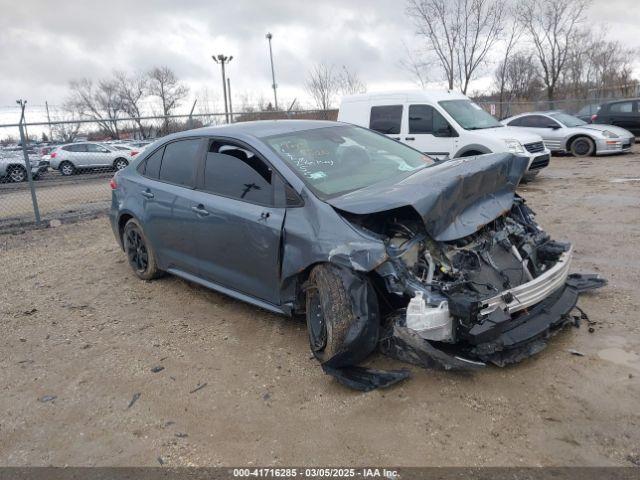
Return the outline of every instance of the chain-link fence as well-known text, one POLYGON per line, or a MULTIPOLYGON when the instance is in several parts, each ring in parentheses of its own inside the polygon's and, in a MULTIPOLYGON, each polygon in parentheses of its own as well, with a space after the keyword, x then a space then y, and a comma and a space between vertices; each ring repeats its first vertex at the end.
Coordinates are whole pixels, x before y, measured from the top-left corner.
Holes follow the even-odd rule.
POLYGON ((537 100, 511 100, 502 102, 498 101, 488 100, 483 98, 475 101, 480 105, 488 112, 500 120, 523 113, 538 111, 561 110, 573 115, 577 115, 581 118, 588 119, 598 111, 599 107, 603 102, 616 100, 624 98, 606 98, 562 99, 551 101, 545 99, 537 100))
MULTIPOLYGON (((108 210, 110 199, 109 180, 115 171, 125 167, 151 143, 167 134, 200 127, 227 123, 225 113, 202 114, 105 120, 75 120, 8 124, 0 125, 0 230, 9 230, 29 224, 47 224, 52 220, 61 220, 97 214, 108 210)), ((281 119, 319 119, 336 120, 338 110, 301 110, 297 111, 250 111, 231 114, 229 119, 234 122, 281 119)))

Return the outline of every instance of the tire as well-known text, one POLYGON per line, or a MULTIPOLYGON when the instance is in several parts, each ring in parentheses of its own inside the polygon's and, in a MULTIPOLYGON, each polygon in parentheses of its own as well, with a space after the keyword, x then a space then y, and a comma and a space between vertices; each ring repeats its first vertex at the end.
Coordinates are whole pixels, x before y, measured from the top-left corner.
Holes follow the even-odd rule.
MULTIPOLYGON (((306 316, 310 347, 315 357, 323 364, 338 354, 344 352, 348 343, 354 340, 346 337, 350 332, 350 327, 359 321, 354 312, 350 295, 335 267, 328 264, 320 264, 313 268, 307 282, 306 301, 306 316)), ((377 342, 378 324, 372 328, 376 333, 375 341, 377 342)), ((377 300, 374 308, 377 313, 377 300)), ((377 314, 374 321, 378 321, 377 314)), ((367 354, 371 352, 363 352, 367 354)))
POLYGON ((570 150, 573 156, 578 157, 585 157, 592 156, 595 152, 595 143, 590 137, 582 136, 578 137, 572 141, 570 146, 570 150))
POLYGON ((129 163, 126 159, 122 158, 118 158, 114 161, 113 166, 116 171, 117 171, 121 170, 125 168, 129 165, 129 163))
POLYGON ((151 280, 162 276, 162 271, 158 269, 154 250, 147 239, 139 223, 134 219, 130 219, 126 224, 124 228, 122 241, 128 260, 130 266, 139 278, 145 280, 151 280))
POLYGON ((27 180, 27 172, 25 168, 21 166, 12 166, 8 172, 8 176, 11 182, 18 183, 23 182, 27 180))
POLYGON ((63 161, 59 166, 59 170, 62 176, 70 176, 76 173, 76 169, 74 165, 71 162, 67 161, 63 161))

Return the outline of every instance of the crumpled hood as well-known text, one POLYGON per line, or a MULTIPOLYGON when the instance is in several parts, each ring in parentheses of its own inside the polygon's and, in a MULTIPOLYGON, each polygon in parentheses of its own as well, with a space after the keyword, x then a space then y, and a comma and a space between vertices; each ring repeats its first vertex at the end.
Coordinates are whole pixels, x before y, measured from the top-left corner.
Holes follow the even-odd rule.
POLYGON ((510 209, 512 205, 516 188, 528 166, 528 159, 508 153, 498 153, 481 156, 450 160, 419 171, 400 181, 382 182, 326 201, 335 208, 354 214, 367 214, 381 212, 411 205, 424 220, 426 230, 433 239, 440 241, 448 241, 468 236, 510 209))

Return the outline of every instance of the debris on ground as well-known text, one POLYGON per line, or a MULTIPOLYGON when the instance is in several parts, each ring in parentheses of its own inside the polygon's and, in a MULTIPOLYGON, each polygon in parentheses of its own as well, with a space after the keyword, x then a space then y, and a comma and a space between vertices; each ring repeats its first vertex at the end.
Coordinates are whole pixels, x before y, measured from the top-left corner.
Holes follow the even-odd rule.
POLYGON ((58 396, 50 395, 46 395, 39 398, 38 399, 39 402, 44 403, 50 402, 56 399, 57 397, 58 396))
POLYGON ((567 352, 573 355, 583 357, 585 356, 585 354, 579 351, 572 349, 568 349, 567 352))
POLYGON ((157 373, 165 369, 165 367, 163 366, 156 366, 150 369, 152 373, 157 373))
POLYGON ((180 432, 175 434, 175 437, 180 438, 187 438, 188 436, 188 434, 184 433, 180 433, 180 432))
POLYGON ((204 388, 209 384, 205 382, 206 383, 200 384, 198 384, 195 389, 191 390, 189 393, 191 394, 196 392, 204 388))
POLYGON ((137 401, 140 398, 141 394, 142 393, 134 393, 132 399, 129 404, 127 408, 128 409, 130 409, 137 401))

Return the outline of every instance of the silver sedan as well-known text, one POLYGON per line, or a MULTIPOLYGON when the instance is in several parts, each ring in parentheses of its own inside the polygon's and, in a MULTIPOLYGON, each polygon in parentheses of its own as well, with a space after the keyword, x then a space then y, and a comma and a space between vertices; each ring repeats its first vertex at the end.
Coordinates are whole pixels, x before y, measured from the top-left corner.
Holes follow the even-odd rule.
POLYGON ((518 128, 540 135, 543 139, 545 146, 554 153, 570 153, 578 157, 626 152, 630 151, 635 139, 632 133, 622 128, 610 125, 589 124, 576 117, 560 111, 550 111, 548 112, 532 112, 514 116, 501 121, 505 125, 518 128))

